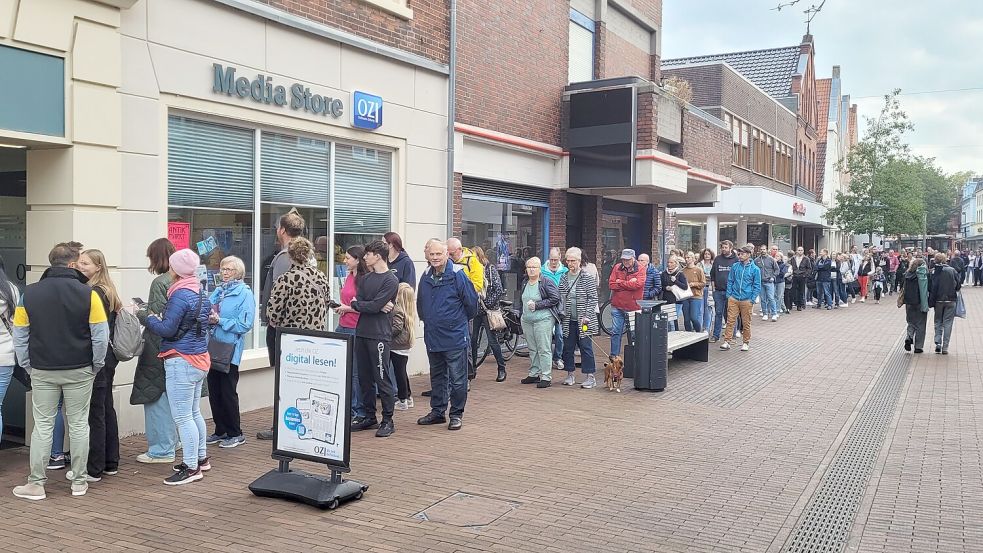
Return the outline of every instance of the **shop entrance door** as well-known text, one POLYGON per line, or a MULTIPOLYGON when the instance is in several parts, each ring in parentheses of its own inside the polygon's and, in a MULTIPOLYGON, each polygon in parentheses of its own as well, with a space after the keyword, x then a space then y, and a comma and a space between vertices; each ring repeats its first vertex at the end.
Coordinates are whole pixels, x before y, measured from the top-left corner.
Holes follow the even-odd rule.
MULTIPOLYGON (((27 268, 26 261, 26 150, 0 147, 0 254, 6 275, 22 291, 26 283, 27 268)), ((25 424, 26 389, 17 380, 12 380, 3 401, 2 411, 3 417, 3 436, 2 447, 24 444, 25 424)))
POLYGON ((602 251, 600 257, 601 264, 600 301, 607 301, 610 297, 610 291, 608 285, 608 279, 615 264, 619 262, 622 250, 628 248, 635 250, 636 254, 650 253, 641 251, 642 245, 643 226, 641 217, 633 214, 619 213, 605 211, 602 215, 601 238, 602 251))

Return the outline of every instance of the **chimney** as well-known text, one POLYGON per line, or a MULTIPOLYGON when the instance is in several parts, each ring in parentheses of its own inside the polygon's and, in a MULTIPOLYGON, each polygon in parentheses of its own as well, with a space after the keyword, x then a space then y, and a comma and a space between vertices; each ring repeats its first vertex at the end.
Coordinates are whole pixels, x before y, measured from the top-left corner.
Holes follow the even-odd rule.
POLYGON ((840 78, 840 66, 838 65, 834 65, 832 71, 832 76, 835 80, 840 78))

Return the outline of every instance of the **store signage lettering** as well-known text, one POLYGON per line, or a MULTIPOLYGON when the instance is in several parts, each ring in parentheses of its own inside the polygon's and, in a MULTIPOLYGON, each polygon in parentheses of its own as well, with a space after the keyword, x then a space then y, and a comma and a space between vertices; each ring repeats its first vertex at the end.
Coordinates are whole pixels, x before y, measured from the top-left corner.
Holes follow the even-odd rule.
POLYGON ((801 215, 805 216, 806 212, 806 208, 804 203, 800 203, 796 202, 797 203, 793 203, 793 208, 792 210, 794 214, 801 215))
POLYGON ((355 90, 352 94, 352 119, 351 123, 353 127, 366 130, 376 130, 382 126, 383 118, 383 99, 378 96, 355 90))
POLYGON ((230 96, 235 95, 241 98, 250 98, 257 102, 282 106, 288 105, 292 109, 338 118, 344 114, 344 106, 341 99, 324 96, 312 93, 310 89, 299 83, 292 84, 288 89, 281 85, 274 85, 272 77, 259 74, 252 80, 245 77, 236 77, 236 68, 215 63, 213 67, 214 76, 213 85, 213 92, 230 96))

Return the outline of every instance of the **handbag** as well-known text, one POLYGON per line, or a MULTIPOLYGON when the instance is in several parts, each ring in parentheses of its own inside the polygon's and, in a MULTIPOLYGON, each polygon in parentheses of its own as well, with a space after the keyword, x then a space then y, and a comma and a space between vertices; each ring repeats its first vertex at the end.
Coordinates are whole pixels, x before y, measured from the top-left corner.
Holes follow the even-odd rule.
POLYGON ((231 361, 236 347, 236 343, 228 343, 217 340, 213 336, 209 339, 208 346, 208 351, 211 362, 211 370, 215 370, 222 373, 229 373, 231 369, 231 361))
POLYGON ((961 318, 966 318, 967 314, 966 307, 961 291, 957 293, 957 298, 956 303, 955 316, 961 318))
POLYGON ((676 285, 671 285, 669 288, 675 296, 677 301, 681 301, 685 299, 692 298, 694 295, 691 289, 688 286, 684 289, 676 285))
POLYGON ((479 304, 484 308, 484 310, 489 328, 493 331, 498 331, 503 329, 507 326, 504 317, 500 308, 492 309, 487 308, 483 300, 479 300, 479 304))

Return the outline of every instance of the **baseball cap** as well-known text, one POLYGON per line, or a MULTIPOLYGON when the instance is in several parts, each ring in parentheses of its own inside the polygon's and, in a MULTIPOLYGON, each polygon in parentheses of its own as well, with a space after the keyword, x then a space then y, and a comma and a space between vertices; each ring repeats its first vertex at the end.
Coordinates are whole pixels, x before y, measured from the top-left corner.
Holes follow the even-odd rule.
POLYGON ((740 251, 745 253, 752 254, 754 253, 754 248, 749 246, 745 246, 740 249, 740 251))
POLYGON ((633 259, 637 256, 635 250, 631 249, 624 249, 621 255, 621 259, 633 259))

